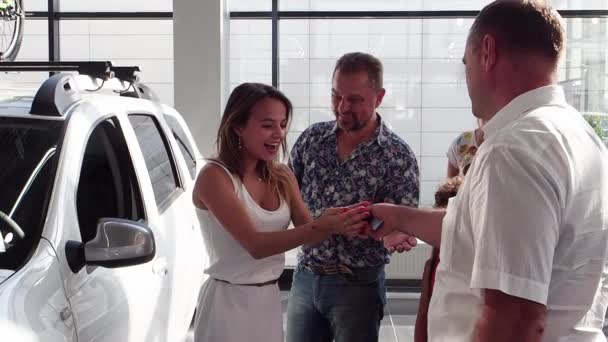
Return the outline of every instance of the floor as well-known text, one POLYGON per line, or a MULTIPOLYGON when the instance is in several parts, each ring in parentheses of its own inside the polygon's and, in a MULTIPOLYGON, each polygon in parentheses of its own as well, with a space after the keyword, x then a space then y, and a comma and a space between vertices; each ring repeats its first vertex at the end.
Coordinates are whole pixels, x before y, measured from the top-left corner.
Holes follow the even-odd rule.
MULTIPOLYGON (((379 342, 406 342, 413 341, 414 325, 417 309, 417 305, 419 298, 419 293, 387 293, 387 303, 385 315, 381 325, 379 342)), ((285 325, 286 308, 287 304, 288 292, 282 292, 282 303, 284 315, 284 323, 285 325)), ((194 342, 192 334, 184 342, 194 342)))
MULTIPOLYGON (((379 342, 409 342, 413 341, 414 331, 414 326, 418 305, 419 293, 411 293, 387 292, 387 303, 385 315, 381 325, 379 342)), ((282 304, 285 319, 288 294, 288 292, 282 292, 282 304)), ((608 325, 605 324, 604 333, 608 335, 608 325)), ((184 342, 193 342, 192 335, 184 342)))

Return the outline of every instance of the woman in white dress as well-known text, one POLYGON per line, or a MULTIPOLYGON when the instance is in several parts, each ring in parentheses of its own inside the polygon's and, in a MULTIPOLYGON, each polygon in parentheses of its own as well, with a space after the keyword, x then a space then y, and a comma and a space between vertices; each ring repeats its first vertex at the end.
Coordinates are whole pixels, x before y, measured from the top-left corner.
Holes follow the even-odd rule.
POLYGON ((201 289, 195 322, 195 342, 283 342, 282 312, 277 280, 284 268, 284 252, 303 244, 311 244, 325 240, 332 234, 356 235, 363 229, 367 229, 368 210, 363 206, 330 209, 313 221, 301 197, 296 179, 289 169, 277 161, 280 149, 285 154, 287 128, 292 112, 291 102, 278 89, 258 83, 244 83, 235 88, 230 96, 222 118, 217 139, 218 155, 205 166, 197 178, 193 196, 210 260, 210 267, 205 271, 210 276, 201 289), (291 221, 296 228, 286 230, 291 221))

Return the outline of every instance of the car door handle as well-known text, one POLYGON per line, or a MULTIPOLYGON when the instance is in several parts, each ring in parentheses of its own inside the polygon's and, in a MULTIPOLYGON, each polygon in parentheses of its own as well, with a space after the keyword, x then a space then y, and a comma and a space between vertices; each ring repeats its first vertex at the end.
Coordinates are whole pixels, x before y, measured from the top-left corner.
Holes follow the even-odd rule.
POLYGON ((157 262, 153 264, 152 269, 153 273, 161 277, 164 277, 168 272, 167 264, 164 260, 162 261, 157 261, 157 262))

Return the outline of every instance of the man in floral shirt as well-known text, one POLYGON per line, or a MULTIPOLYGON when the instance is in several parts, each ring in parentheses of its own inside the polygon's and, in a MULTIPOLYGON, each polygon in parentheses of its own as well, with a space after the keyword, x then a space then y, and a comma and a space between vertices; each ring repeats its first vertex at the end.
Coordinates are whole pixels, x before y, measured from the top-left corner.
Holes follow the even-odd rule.
MULTIPOLYGON (((318 216, 327 208, 351 205, 363 201, 394 203, 417 207, 419 194, 418 168, 414 154, 406 143, 388 128, 376 111, 386 91, 382 87, 382 64, 378 59, 368 54, 355 52, 344 55, 336 62, 332 84, 332 108, 337 120, 311 125, 299 138, 291 152, 290 165, 298 181, 305 201, 314 216, 318 216)), ((288 305, 287 342, 331 341, 342 342, 377 341, 385 302, 384 267, 389 261, 387 248, 408 249, 416 243, 406 235, 394 235, 384 242, 371 239, 336 236, 315 245, 303 246, 299 255, 288 305)))

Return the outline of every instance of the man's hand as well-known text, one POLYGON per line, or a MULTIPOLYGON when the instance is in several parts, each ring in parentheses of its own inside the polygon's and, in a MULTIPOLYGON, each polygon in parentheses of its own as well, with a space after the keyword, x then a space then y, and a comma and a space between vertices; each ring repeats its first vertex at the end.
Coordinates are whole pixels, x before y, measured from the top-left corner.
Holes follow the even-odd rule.
POLYGON ((443 209, 421 209, 404 206, 382 203, 380 204, 375 204, 369 207, 372 216, 383 220, 383 223, 379 229, 371 233, 372 237, 377 239, 382 238, 396 231, 400 231, 408 235, 424 241, 434 247, 439 247, 441 242, 441 232, 442 224, 446 211, 443 209))
POLYGON ((399 221, 398 214, 399 216, 399 207, 395 205, 391 204, 383 203, 373 204, 373 205, 369 207, 371 213, 373 217, 380 219, 384 222, 383 223, 378 230, 367 232, 373 237, 379 239, 392 233, 397 230, 397 228, 399 221))
POLYGON ((392 233, 383 237, 384 246, 390 254, 396 251, 399 253, 401 253, 405 251, 409 251, 417 245, 417 239, 407 234, 400 232, 396 231, 392 233))

